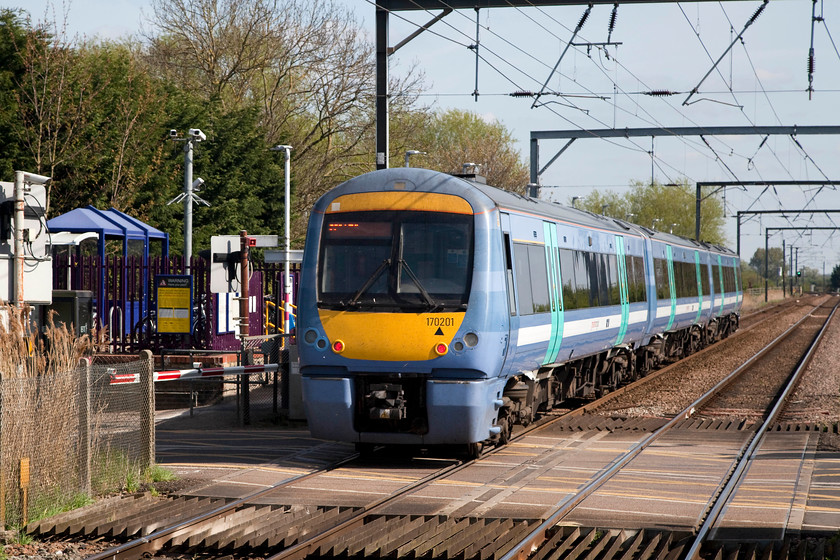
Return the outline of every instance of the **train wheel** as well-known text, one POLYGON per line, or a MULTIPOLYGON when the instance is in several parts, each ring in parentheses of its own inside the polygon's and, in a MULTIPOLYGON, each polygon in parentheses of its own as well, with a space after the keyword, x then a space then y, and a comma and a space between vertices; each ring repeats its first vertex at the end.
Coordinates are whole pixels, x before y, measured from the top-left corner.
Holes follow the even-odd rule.
POLYGON ((481 456, 483 451, 483 447, 484 447, 482 442, 477 442, 475 443, 471 443, 467 444, 467 456, 471 459, 477 459, 481 456))
POLYGON ((503 410, 498 419, 498 425, 501 429, 497 444, 499 446, 506 445, 510 441, 512 432, 513 422, 511 417, 507 414, 503 410))

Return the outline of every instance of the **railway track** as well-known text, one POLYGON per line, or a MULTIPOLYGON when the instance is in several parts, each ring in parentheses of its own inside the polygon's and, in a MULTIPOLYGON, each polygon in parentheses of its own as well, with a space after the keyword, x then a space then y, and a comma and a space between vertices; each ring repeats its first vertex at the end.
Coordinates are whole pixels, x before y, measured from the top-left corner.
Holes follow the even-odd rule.
MULTIPOLYGON (((587 558, 610 558, 620 553, 625 558, 640 558, 666 549, 671 559, 676 546, 683 550, 689 536, 678 531, 619 531, 562 527, 558 522, 622 468, 670 427, 686 420, 679 416, 662 426, 663 420, 638 421, 638 429, 651 435, 557 507, 551 516, 508 518, 430 514, 394 513, 394 501, 468 467, 474 462, 454 463, 429 468, 425 476, 417 476, 382 498, 360 506, 345 505, 313 506, 279 498, 278 493, 342 468, 339 464, 304 477, 297 477, 256 494, 234 500, 192 496, 153 501, 151 497, 132 497, 99 504, 81 517, 56 518, 32 529, 39 534, 102 536, 130 540, 91 558, 138 558, 164 549, 180 553, 245 551, 262 555, 281 549, 272 559, 329 557, 454 558, 576 558, 585 553, 587 558), (115 509, 128 514, 102 520, 102 516, 112 516, 115 509), (129 508, 144 513, 138 518, 129 508)), ((521 438, 560 420, 555 416, 515 436, 521 438)), ((595 403, 570 415, 579 416, 592 409, 595 403)), ((496 450, 488 453, 478 461, 489 461, 496 450)))

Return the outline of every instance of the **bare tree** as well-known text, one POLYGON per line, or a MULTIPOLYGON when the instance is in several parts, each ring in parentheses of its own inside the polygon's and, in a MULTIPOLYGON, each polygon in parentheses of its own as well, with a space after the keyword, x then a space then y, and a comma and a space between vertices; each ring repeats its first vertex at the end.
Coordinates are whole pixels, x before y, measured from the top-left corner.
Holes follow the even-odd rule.
MULTIPOLYGON (((247 3, 234 0, 153 0, 154 15, 151 20, 155 35, 147 34, 150 65, 166 79, 192 84, 210 100, 218 100, 226 111, 249 104, 259 106, 266 147, 281 143, 294 146, 295 214, 304 218, 317 197, 334 184, 373 165, 372 155, 374 126, 375 75, 374 48, 365 38, 353 12, 336 4, 333 0, 255 0, 247 3)), ((409 108, 421 77, 411 71, 408 76, 391 84, 398 107, 409 108)), ((298 235, 305 229, 301 219, 294 228, 298 235)))

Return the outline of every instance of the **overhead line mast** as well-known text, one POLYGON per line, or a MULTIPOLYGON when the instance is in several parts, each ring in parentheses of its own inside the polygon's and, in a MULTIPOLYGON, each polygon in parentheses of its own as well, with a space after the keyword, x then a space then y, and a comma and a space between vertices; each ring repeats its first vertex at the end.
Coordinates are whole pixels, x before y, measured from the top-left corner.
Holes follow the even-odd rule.
MULTIPOLYGON (((376 169, 384 169, 389 167, 389 106, 390 94, 388 90, 388 59, 389 55, 441 19, 452 10, 465 9, 527 7, 616 5, 628 4, 678 3, 679 0, 367 0, 376 5, 376 169), (400 11, 427 11, 430 10, 444 10, 445 14, 440 14, 405 40, 401 41, 394 49, 389 48, 389 13, 400 11)), ((683 0, 694 2, 741 2, 746 0, 683 0)))

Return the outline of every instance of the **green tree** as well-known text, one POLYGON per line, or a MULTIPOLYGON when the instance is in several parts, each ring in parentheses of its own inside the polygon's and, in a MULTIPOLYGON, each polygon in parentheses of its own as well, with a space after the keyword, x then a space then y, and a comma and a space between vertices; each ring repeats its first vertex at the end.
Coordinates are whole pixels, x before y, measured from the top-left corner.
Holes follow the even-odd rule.
POLYGON ((19 117, 19 109, 17 95, 17 87, 22 81, 26 71, 21 53, 29 34, 22 12, 3 8, 0 12, 0 144, 3 148, 0 152, 0 178, 10 181, 16 169, 34 169, 34 163, 19 142, 17 121, 19 117))
POLYGON ((835 291, 840 290, 840 263, 833 268, 830 278, 830 290, 835 291))
MULTIPOLYGON (((621 219, 660 231, 664 231, 690 238, 695 237, 696 203, 696 190, 686 179, 675 185, 666 185, 633 181, 630 190, 622 195, 608 191, 594 191, 574 205, 579 208, 621 219)), ((709 197, 703 201, 702 206, 700 238, 705 242, 724 245, 726 241, 724 230, 724 214, 722 202, 717 198, 709 197)), ((567 204, 573 203, 570 197, 567 204)))
MULTIPOLYGON (((768 252, 769 256, 767 264, 767 279, 777 284, 781 282, 780 270, 786 273, 787 269, 784 260, 784 255, 781 248, 771 247, 768 252)), ((765 250, 759 247, 755 252, 749 262, 749 264, 761 278, 765 278, 765 250)))
POLYGON ((476 113, 454 109, 438 112, 432 115, 424 132, 416 138, 416 145, 412 148, 427 152, 417 163, 421 166, 449 173, 461 173, 465 163, 474 163, 479 165, 477 173, 486 177, 488 183, 496 187, 517 192, 523 193, 528 181, 528 169, 520 154, 514 147, 514 135, 499 121, 488 122, 476 113))

